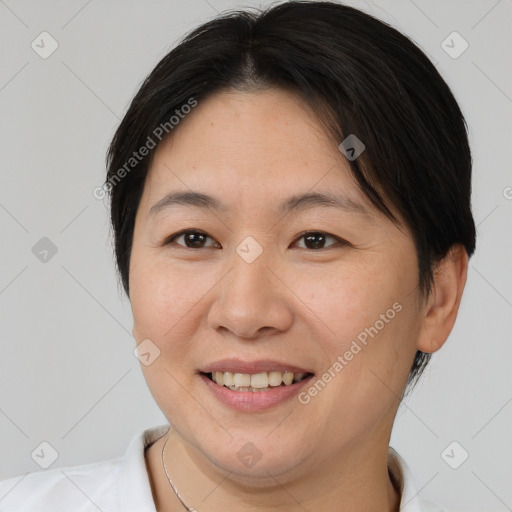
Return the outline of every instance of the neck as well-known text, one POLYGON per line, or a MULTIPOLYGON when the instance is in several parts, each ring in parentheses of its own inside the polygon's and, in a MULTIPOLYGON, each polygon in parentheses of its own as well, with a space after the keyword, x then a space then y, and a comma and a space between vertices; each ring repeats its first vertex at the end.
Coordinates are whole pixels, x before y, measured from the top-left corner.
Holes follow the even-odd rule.
POLYGON ((366 447, 358 445, 358 449, 334 456, 313 467, 309 465, 307 474, 287 475, 270 475, 264 480, 248 481, 213 465, 209 460, 192 447, 172 429, 146 450, 146 462, 157 512, 183 512, 185 508, 174 492, 165 473, 162 463, 162 450, 166 440, 165 461, 170 479, 188 507, 193 507, 200 512, 222 511, 227 512, 249 512, 264 510, 275 512, 314 510, 343 512, 379 510, 391 512, 399 511, 400 496, 390 480, 387 467, 387 443, 380 443, 381 449, 375 449, 374 445, 366 447))

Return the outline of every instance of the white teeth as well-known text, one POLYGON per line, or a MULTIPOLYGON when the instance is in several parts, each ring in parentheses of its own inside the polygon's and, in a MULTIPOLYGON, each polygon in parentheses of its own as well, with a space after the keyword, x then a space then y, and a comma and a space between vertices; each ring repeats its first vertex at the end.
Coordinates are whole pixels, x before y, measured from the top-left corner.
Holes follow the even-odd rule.
POLYGON ((221 372, 217 371, 212 373, 212 378, 217 384, 225 386, 232 390, 247 391, 263 391, 268 390, 272 387, 276 387, 282 385, 290 385, 303 379, 306 374, 304 373, 282 372, 278 371, 264 372, 253 374, 247 374, 227 372, 221 372))
POLYGON ((249 387, 251 383, 251 377, 249 374, 235 373, 234 376, 234 386, 239 387, 249 387))
POLYGON ((294 375, 293 373, 289 372, 285 372, 283 375, 283 381, 285 385, 291 385, 293 381, 294 375))
POLYGON ((251 375, 250 380, 250 385, 251 387, 260 389, 261 388, 267 388, 268 386, 268 374, 265 372, 261 373, 251 375))
POLYGON ((282 382, 282 372, 278 371, 270 371, 272 372, 268 372, 268 378, 270 387, 271 386, 280 386, 282 382))

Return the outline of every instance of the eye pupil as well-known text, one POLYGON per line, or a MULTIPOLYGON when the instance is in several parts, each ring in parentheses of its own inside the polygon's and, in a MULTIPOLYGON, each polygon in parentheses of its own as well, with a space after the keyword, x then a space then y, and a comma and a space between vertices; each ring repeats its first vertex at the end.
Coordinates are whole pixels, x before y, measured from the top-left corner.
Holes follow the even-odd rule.
MULTIPOLYGON (((171 237, 164 245, 171 244, 176 239, 182 239, 182 242, 176 244, 189 249, 201 249, 207 247, 205 244, 206 240, 211 237, 202 232, 189 230, 190 231, 183 231, 171 237)), ((300 238, 306 249, 314 250, 325 249, 326 238, 337 238, 320 231, 315 232, 311 231, 303 234, 300 238)))
POLYGON ((205 235, 204 234, 191 232, 184 235, 187 246, 190 246, 188 242, 191 241, 192 243, 192 247, 201 247, 204 242, 205 235))
POLYGON ((322 246, 321 248, 325 242, 325 235, 321 233, 312 233, 314 234, 309 234, 304 237, 306 242, 306 246, 308 246, 308 248, 318 248, 322 246), (308 243, 313 240, 316 239, 312 244, 308 243), (322 240, 318 241, 319 237, 322 240), (313 245, 313 247, 310 247, 310 245, 313 245))

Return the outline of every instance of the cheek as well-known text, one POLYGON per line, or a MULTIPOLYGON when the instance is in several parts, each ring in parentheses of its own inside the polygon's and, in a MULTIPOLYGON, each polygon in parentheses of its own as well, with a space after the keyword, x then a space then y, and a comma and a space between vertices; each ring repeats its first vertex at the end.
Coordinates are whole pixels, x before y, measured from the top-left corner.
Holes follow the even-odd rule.
POLYGON ((318 338, 326 358, 324 370, 335 374, 333 389, 349 394, 355 407, 382 394, 401 394, 401 389, 406 379, 416 351, 415 344, 420 325, 417 282, 414 265, 397 267, 383 260, 379 265, 344 268, 330 274, 329 278, 318 278, 302 283, 304 294, 309 287, 308 306, 317 316, 318 334, 325 333, 318 338))
POLYGON ((393 304, 403 302, 414 281, 413 276, 407 271, 397 270, 384 261, 370 265, 362 261, 357 263, 334 265, 327 271, 313 273, 307 278, 295 276, 295 288, 297 295, 304 298, 304 312, 308 308, 316 314, 316 323, 324 325, 327 340, 332 348, 337 350, 345 348, 345 344, 377 323, 379 331, 395 318, 397 306, 393 310, 393 304), (383 321, 380 315, 384 315, 383 321))
POLYGON ((172 412, 182 407, 186 402, 182 387, 190 388, 194 367, 191 355, 194 351, 194 333, 200 320, 198 316, 198 303, 210 287, 207 281, 196 279, 190 273, 178 271, 168 265, 161 265, 154 260, 150 262, 146 260, 143 264, 135 255, 130 275, 130 298, 134 324, 134 333, 137 343, 149 338, 158 348, 160 354, 150 365, 141 365, 142 372, 149 388, 156 402, 167 418, 172 417, 172 412))
POLYGON ((130 271, 130 299, 134 322, 134 333, 138 342, 146 338, 151 339, 163 353, 172 349, 173 360, 177 361, 190 351, 194 333, 200 320, 199 315, 201 301, 216 282, 211 272, 202 272, 198 274, 193 265, 187 267, 163 263, 156 258, 143 260, 134 255, 133 264, 130 271))

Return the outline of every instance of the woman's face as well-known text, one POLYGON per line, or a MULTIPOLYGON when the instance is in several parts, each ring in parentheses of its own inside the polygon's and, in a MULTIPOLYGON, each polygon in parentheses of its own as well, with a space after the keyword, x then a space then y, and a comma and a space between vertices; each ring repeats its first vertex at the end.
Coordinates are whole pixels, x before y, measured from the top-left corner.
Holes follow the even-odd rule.
MULTIPOLYGON (((182 439, 200 457, 233 474, 258 477, 307 474, 314 467, 325 468, 341 456, 356 456, 365 450, 387 448, 391 427, 423 327, 416 252, 410 234, 379 213, 359 190, 348 170, 348 162, 294 95, 277 90, 253 93, 223 92, 201 102, 175 127, 171 138, 157 148, 136 217, 129 278, 136 342, 144 342, 143 372, 156 402, 182 439), (315 375, 288 388, 270 386, 271 391, 233 391, 212 382, 204 374, 217 362, 225 359, 216 370, 254 374, 295 367, 315 375), (211 201, 170 202, 151 209, 170 193, 204 193, 211 201), (304 194, 324 194, 338 198, 339 204, 311 200, 293 201, 304 194)), ((236 382, 247 385, 246 375, 236 382)))

